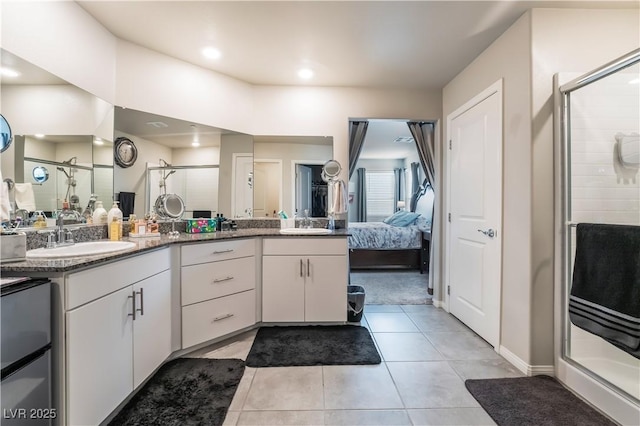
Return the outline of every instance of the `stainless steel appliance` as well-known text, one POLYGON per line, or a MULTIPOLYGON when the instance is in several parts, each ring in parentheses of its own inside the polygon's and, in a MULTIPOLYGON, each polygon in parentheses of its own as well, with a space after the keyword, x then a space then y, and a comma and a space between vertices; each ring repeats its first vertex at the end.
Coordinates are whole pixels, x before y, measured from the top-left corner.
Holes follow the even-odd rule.
POLYGON ((4 425, 52 425, 57 417, 57 410, 52 406, 51 385, 51 283, 45 279, 22 279, 22 281, 5 283, 5 278, 0 288, 1 342, 0 348, 1 368, 1 380, 0 391, 2 411, 0 421, 4 425))

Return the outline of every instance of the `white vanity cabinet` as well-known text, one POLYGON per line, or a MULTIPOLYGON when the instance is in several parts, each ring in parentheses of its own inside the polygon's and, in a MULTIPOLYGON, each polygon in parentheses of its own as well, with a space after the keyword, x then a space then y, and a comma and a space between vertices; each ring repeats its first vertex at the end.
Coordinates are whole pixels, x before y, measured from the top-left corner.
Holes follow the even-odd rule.
POLYGON ((181 250, 181 293, 182 315, 182 345, 183 349, 217 338, 256 324, 256 238, 246 239, 184 245, 181 250))
POLYGON ((347 242, 346 238, 336 237, 325 238, 319 237, 297 238, 264 238, 263 243, 262 309, 262 322, 345 322, 347 315, 347 289, 348 279, 347 242))
POLYGON ((68 275, 65 280, 66 292, 66 423, 70 425, 99 424, 171 354, 171 282, 169 249, 164 249, 68 275))

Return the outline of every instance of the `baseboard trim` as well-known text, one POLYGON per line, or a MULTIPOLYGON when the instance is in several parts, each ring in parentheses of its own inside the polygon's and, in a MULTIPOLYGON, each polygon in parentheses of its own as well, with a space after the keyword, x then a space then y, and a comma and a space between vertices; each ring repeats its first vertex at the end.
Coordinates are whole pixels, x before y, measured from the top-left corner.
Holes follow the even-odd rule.
POLYGON ((434 307, 438 308, 442 308, 444 305, 444 303, 442 301, 434 299, 432 299, 432 303, 434 307))
POLYGON ((553 376, 555 376, 555 367, 552 365, 530 365, 524 361, 504 346, 499 346, 499 354, 516 367, 520 371, 524 374, 528 376, 539 375, 543 374, 553 376))

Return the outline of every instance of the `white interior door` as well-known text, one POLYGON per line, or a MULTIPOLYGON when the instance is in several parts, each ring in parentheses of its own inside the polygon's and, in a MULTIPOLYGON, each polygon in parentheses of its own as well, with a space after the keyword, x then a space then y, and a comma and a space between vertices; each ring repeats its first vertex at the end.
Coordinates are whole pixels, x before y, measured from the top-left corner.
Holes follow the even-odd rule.
POLYGON ((450 312, 495 347, 499 344, 500 324, 501 254, 501 227, 502 167, 501 162, 502 132, 502 113, 500 85, 493 90, 489 90, 451 116, 449 135, 451 139, 449 155, 449 203, 450 223, 449 235, 448 284, 450 312))

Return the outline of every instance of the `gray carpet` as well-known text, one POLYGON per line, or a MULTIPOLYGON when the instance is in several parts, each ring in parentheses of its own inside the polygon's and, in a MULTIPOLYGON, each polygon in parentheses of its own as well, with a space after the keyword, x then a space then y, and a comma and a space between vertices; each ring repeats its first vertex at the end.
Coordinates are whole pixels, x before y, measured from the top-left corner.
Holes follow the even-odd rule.
POLYGON ((514 425, 523 426, 611 426, 616 425, 581 400, 552 377, 542 375, 540 376, 499 379, 492 379, 466 380, 465 385, 474 397, 498 425, 510 426, 514 425))
POLYGON ((222 425, 245 368, 244 361, 236 359, 214 359, 180 358, 169 362, 160 368, 144 386, 125 406, 108 425, 112 426, 121 425, 140 426, 218 425, 222 425))
POLYGON ((351 272, 351 285, 359 285, 365 287, 365 304, 388 305, 417 305, 432 304, 432 299, 427 291, 428 283, 428 274, 421 274, 417 271, 366 271, 351 272))
POLYGON ((250 367, 312 366, 319 365, 356 365, 381 364, 381 359, 370 334, 368 329, 364 327, 347 325, 335 326, 301 326, 261 327, 258 331, 246 361, 246 365, 250 367))

